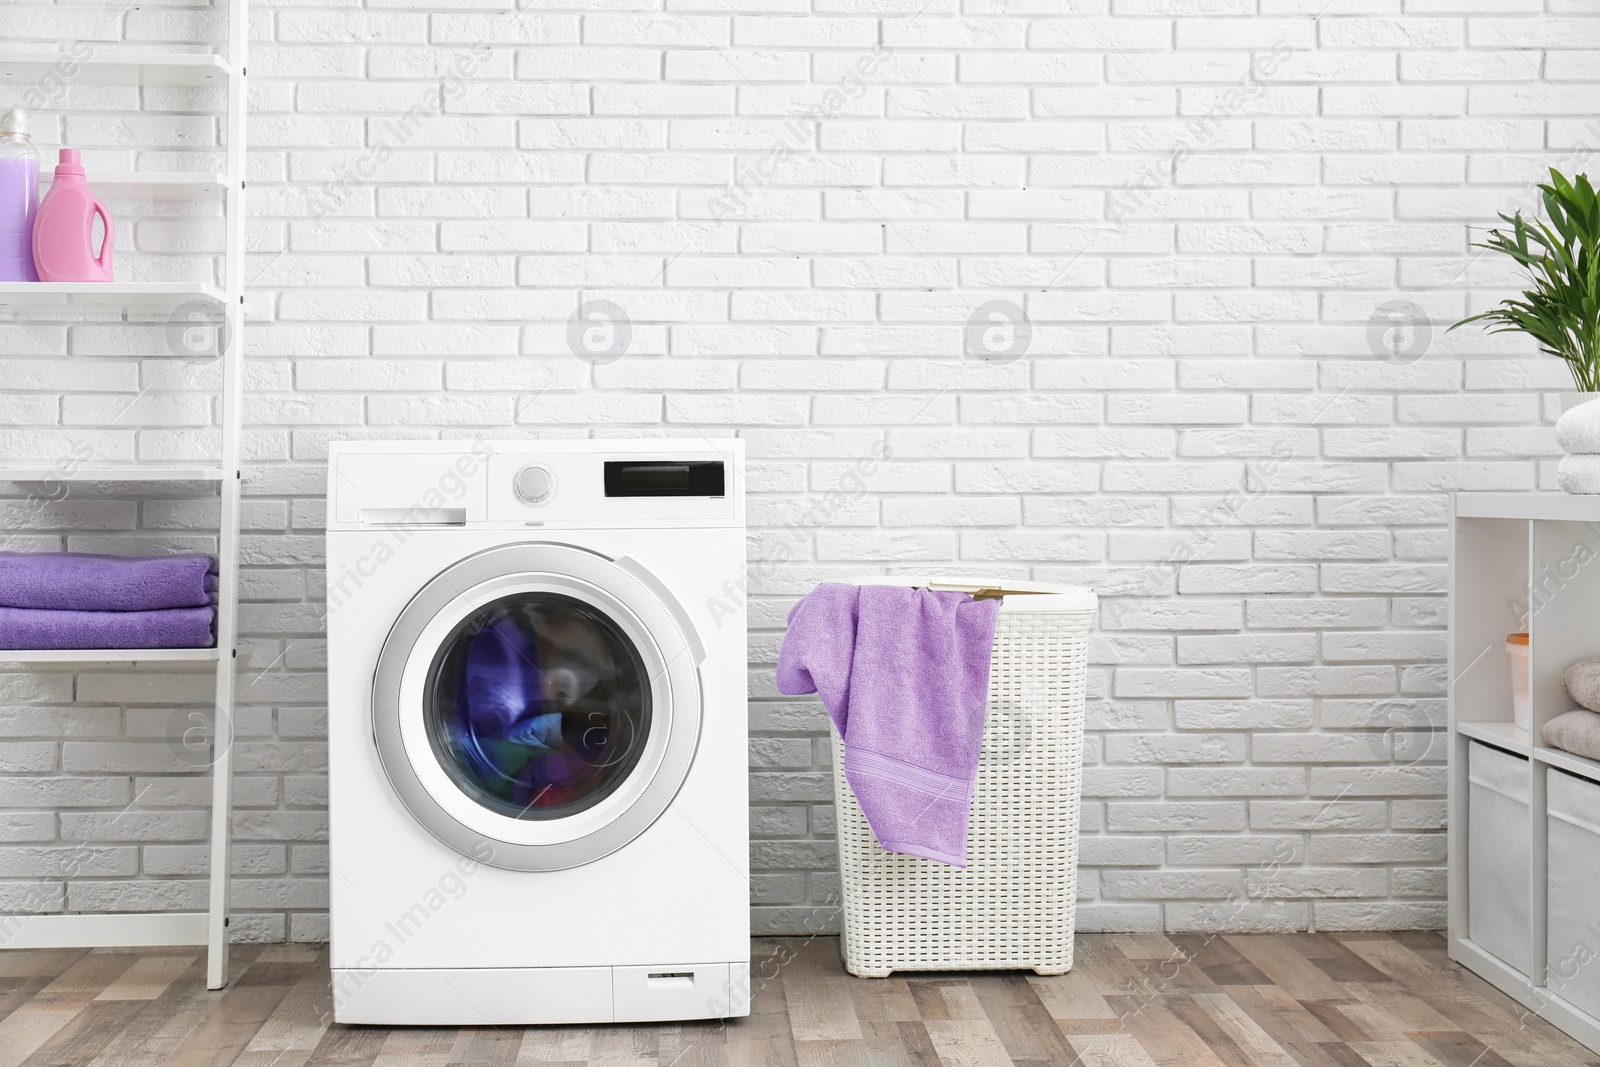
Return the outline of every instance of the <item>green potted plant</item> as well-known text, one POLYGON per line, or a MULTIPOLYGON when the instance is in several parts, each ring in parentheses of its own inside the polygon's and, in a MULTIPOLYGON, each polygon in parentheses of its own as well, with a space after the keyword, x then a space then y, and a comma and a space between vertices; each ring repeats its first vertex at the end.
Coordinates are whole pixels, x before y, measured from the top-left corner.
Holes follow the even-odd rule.
POLYGON ((1570 180, 1552 167, 1549 184, 1539 184, 1547 220, 1525 220, 1521 213, 1498 216, 1512 228, 1489 230, 1489 240, 1475 246, 1509 255, 1527 272, 1531 286, 1517 298, 1508 298, 1492 309, 1457 322, 1450 329, 1481 320, 1496 324, 1490 332, 1522 332, 1534 338, 1544 352, 1561 358, 1568 365, 1579 393, 1572 397, 1563 396, 1563 410, 1600 395, 1600 203, 1587 176, 1580 173, 1570 180))

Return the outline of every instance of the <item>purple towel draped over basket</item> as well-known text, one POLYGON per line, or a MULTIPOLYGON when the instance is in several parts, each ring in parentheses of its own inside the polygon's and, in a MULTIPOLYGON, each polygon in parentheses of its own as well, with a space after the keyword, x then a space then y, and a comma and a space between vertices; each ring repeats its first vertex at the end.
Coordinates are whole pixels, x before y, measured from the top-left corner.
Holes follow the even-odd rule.
POLYGON ((777 689, 786 694, 818 692, 844 742, 846 777, 877 840, 886 849, 962 867, 967 866, 967 828, 983 735, 992 648, 1000 604, 999 600, 975 600, 967 593, 906 587, 828 583, 817 587, 791 610, 777 665, 777 689))
POLYGON ((218 585, 215 560, 203 555, 120 557, 73 553, 0 553, 0 649, 205 648, 214 645, 218 585))

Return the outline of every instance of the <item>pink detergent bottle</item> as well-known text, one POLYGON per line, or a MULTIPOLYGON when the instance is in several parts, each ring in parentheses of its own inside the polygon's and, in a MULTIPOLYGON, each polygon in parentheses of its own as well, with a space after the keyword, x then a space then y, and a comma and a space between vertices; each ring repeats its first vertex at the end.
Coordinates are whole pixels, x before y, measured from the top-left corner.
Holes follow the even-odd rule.
POLYGON ((44 282, 109 282, 113 280, 112 259, 114 244, 114 224, 111 215, 88 188, 78 149, 61 148, 52 185, 39 204, 33 231, 33 253, 39 279, 44 282), (97 213, 104 222, 104 239, 97 257, 93 247, 93 220, 97 213))

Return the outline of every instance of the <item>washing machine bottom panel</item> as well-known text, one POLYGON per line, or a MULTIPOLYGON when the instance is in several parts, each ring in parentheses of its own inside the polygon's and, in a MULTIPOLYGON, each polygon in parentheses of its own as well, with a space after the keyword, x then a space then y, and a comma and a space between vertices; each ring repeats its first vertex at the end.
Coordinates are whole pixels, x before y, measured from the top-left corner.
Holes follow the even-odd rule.
POLYGON ((719 813, 704 803, 675 805, 656 826, 613 855, 583 867, 553 872, 505 871, 461 857, 412 824, 396 804, 368 804, 359 823, 355 807, 334 805, 330 896, 332 965, 342 969, 380 968, 430 970, 548 968, 552 969, 653 964, 659 961, 729 960, 748 956, 750 940, 750 897, 744 791, 729 788, 730 800, 719 813))
POLYGON ((726 963, 617 967, 433 969, 333 969, 334 1021, 343 1024, 457 1026, 659 1022, 736 1017, 749 1015, 750 973, 748 960, 726 963))

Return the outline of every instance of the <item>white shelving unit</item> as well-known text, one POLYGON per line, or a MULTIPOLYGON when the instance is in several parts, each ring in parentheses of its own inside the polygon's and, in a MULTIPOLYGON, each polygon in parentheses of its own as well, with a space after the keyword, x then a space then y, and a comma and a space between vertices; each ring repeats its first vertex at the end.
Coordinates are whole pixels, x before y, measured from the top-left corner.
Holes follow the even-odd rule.
POLYGON ((60 282, 16 283, 0 283, 0 314, 42 315, 90 313, 104 315, 124 315, 143 318, 167 318, 182 305, 196 301, 223 306, 226 302, 226 294, 216 286, 199 283, 82 283, 60 282))
POLYGON ((223 481, 227 473, 224 468, 199 466, 175 467, 132 465, 101 465, 64 469, 36 465, 32 466, 0 464, 0 480, 19 482, 154 482, 223 481))
POLYGON ((206 662, 218 660, 221 652, 216 648, 158 648, 154 649, 10 650, 0 653, 0 662, 31 663, 82 662, 105 663, 128 663, 206 662))
MULTIPOLYGON (((147 173, 101 172, 96 174, 93 186, 95 193, 103 200, 153 201, 158 200, 223 201, 227 188, 227 175, 212 173, 147 173)), ((53 171, 47 174, 41 168, 40 181, 41 196, 53 181, 53 171)))
POLYGON ((77 84, 228 88, 231 94, 246 62, 244 50, 233 52, 234 28, 244 21, 245 5, 229 0, 230 60, 209 52, 157 52, 126 50, 98 50, 85 60, 64 52, 48 50, 6 50, 0 79, 21 84, 32 82, 51 74, 62 76, 62 70, 72 71, 64 80, 77 84))
POLYGON ((3 663, 216 664, 208 902, 206 911, 117 914, 48 914, 4 917, 5 945, 17 948, 114 946, 203 945, 208 948, 207 985, 214 990, 227 984, 234 708, 236 671, 243 357, 248 0, 228 0, 227 59, 211 53, 158 53, 98 48, 85 59, 65 52, 0 50, 0 82, 28 83, 52 73, 71 84, 210 87, 225 89, 227 173, 134 173, 91 175, 91 186, 102 199, 221 201, 225 219, 225 246, 221 286, 208 279, 187 283, 0 283, 0 315, 71 319, 89 315, 162 320, 192 300, 213 304, 221 311, 227 343, 221 354, 221 453, 217 465, 149 466, 52 466, 0 458, 0 480, 97 483, 216 482, 219 489, 217 642, 211 649, 160 649, 0 651, 3 663))
MULTIPOLYGON (((1591 1049, 1600 1051, 1600 1020, 1562 998, 1547 987, 1547 787, 1552 767, 1600 784, 1600 763, 1546 746, 1539 739, 1543 724, 1575 706, 1562 689, 1561 674, 1574 662, 1600 653, 1600 497, 1547 493, 1481 493, 1455 496, 1450 577, 1448 885, 1449 955, 1591 1049), (1525 758, 1529 777, 1529 821, 1526 851, 1509 842, 1504 855, 1472 857, 1468 831, 1474 816, 1468 773, 1469 746, 1476 741, 1525 758), (1469 870, 1474 863, 1529 864, 1529 966, 1527 974, 1475 943, 1469 934, 1469 870), (1530 634, 1531 732, 1513 722, 1509 660, 1503 648, 1507 633, 1525 630, 1530 634)), ((1596 895, 1595 920, 1600 923, 1600 895, 1596 895)))

